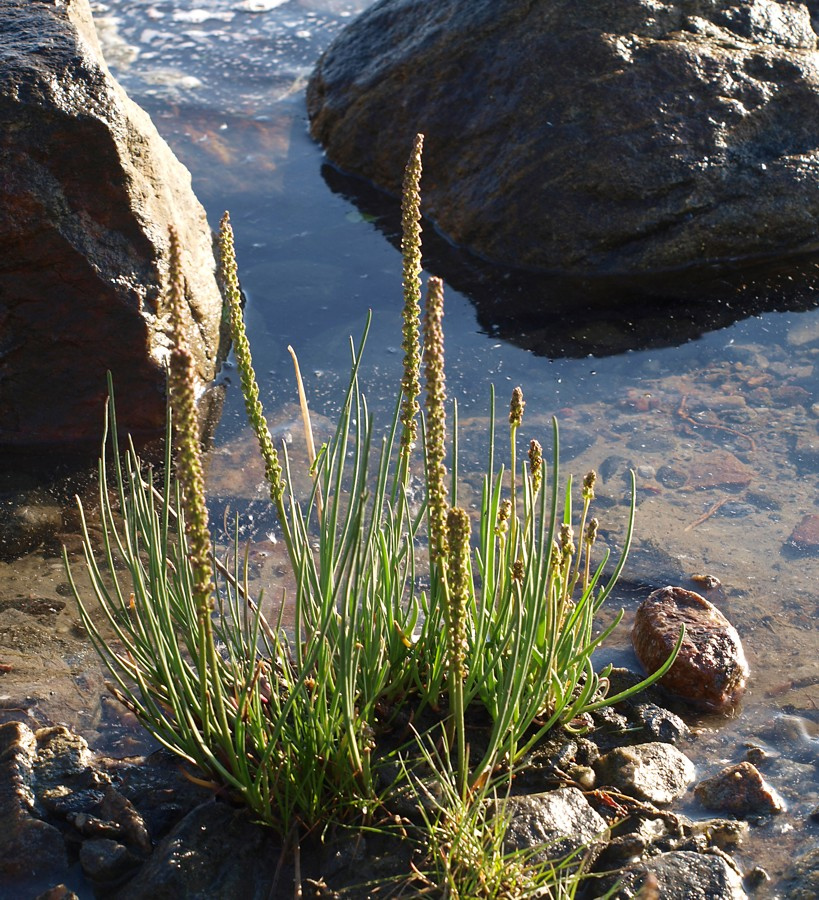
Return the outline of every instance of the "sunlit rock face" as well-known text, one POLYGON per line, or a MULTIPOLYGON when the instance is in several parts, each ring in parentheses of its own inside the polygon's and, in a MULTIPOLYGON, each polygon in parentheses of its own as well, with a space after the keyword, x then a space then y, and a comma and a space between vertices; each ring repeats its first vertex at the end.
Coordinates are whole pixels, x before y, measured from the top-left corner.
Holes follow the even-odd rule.
POLYGON ((735 628, 715 606, 697 593, 672 585, 652 592, 641 604, 636 611, 632 633, 632 641, 636 655, 648 673, 656 672, 670 655, 683 628, 685 632, 676 660, 660 682, 667 690, 697 706, 710 710, 730 713, 743 695, 750 672, 740 638, 735 628))
POLYGON ((99 443, 107 369, 113 373, 121 424, 137 436, 149 437, 164 429, 167 324, 160 301, 168 280, 169 225, 177 227, 183 249, 183 272, 190 315, 189 337, 200 382, 212 380, 218 362, 222 302, 216 279, 212 237, 203 209, 192 192, 189 174, 160 137, 146 113, 127 97, 102 60, 87 0, 0 0, 0 447, 95 444, 99 443))
POLYGON ((307 90, 312 133, 336 166, 396 194, 414 133, 425 132, 424 211, 450 240, 496 263, 569 273, 646 273, 736 259, 758 260, 815 249, 819 193, 819 58, 811 14, 819 5, 767 0, 475 0, 381 0, 347 28, 320 59, 307 90))

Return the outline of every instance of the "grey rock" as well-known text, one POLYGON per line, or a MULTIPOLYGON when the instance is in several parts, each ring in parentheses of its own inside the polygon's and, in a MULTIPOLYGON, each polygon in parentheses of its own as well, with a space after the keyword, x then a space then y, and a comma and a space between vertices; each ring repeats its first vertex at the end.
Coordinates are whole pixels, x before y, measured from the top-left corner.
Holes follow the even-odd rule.
POLYGON ((33 766, 38 796, 56 785, 62 784, 76 776, 82 775, 88 771, 93 759, 92 754, 85 739, 64 726, 53 726, 37 730, 35 734, 37 745, 37 753, 33 766))
POLYGON ((766 815, 780 813, 786 808, 785 802, 767 782, 753 764, 746 761, 738 764, 726 767, 715 775, 699 783, 695 789, 695 796, 706 809, 730 813, 738 816, 753 815, 766 815))
POLYGON ((508 851, 544 848, 537 855, 550 859, 558 859, 584 847, 592 858, 598 854, 608 836, 608 828, 606 822, 589 804, 581 792, 577 788, 567 787, 543 794, 533 794, 509 799, 502 804, 503 814, 510 816, 505 840, 508 851))
POLYGON ((683 720, 674 713, 653 703, 646 702, 644 703, 636 703, 629 712, 629 718, 640 725, 645 736, 658 741, 675 744, 689 736, 690 730, 683 720))
POLYGON ((213 802, 200 805, 190 812, 157 847, 149 860, 131 881, 116 893, 117 900, 210 900, 215 897, 241 897, 247 900, 263 900, 269 896, 281 850, 272 830, 253 823, 251 814, 223 803, 213 802))
POLYGON ((80 848, 79 857, 81 865, 85 874, 98 889, 110 888, 125 879, 141 864, 141 860, 135 856, 123 845, 112 839, 99 838, 85 841, 80 848))
POLYGON ((617 748, 602 756, 595 765, 599 784, 611 786, 637 798, 657 804, 668 804, 683 794, 695 775, 695 768, 692 762, 674 746, 660 742, 650 742, 630 747, 617 748))
POLYGON ((106 369, 113 373, 121 424, 139 439, 163 433, 165 421, 165 361, 169 349, 167 316, 160 301, 168 283, 169 227, 173 224, 180 236, 190 345, 200 386, 214 377, 220 350, 221 295, 216 280, 212 235, 203 209, 192 192, 189 174, 160 137, 146 113, 131 101, 108 71, 101 53, 87 1, 0 0, 0 324, 0 447, 98 445, 106 387, 106 369))
POLYGON ((666 270, 718 260, 762 258, 816 248, 815 222, 819 211, 819 153, 817 40, 806 3, 765 0, 540 0, 437 0, 383 0, 370 7, 339 36, 320 59, 307 89, 311 130, 335 165, 397 195, 414 133, 425 133, 424 211, 449 239, 488 259, 508 265, 569 272, 641 272, 666 270))
POLYGON ((25 725, 16 721, 0 725, 0 830, 0 880, 10 888, 34 877, 60 879, 68 875, 68 860, 62 835, 57 828, 40 819, 34 792, 34 770, 37 753, 37 743, 34 733, 25 725))
POLYGON ((661 897, 665 900, 744 900, 747 896, 739 875, 721 856, 684 851, 673 851, 658 856, 629 868, 622 875, 619 889, 613 896, 618 900, 640 896, 639 891, 648 883, 654 886, 655 893, 642 895, 661 897))
POLYGON ((784 896, 789 900, 814 900, 819 894, 819 846, 814 846, 805 853, 793 860, 786 874, 784 896))

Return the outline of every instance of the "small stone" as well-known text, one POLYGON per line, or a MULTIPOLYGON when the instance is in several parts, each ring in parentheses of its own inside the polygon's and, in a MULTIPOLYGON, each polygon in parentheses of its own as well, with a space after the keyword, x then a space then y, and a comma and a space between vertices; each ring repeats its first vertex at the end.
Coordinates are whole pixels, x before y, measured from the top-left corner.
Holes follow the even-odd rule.
POLYGON ((645 733, 642 737, 649 737, 654 740, 675 744, 689 736, 690 730, 683 720, 672 712, 653 703, 646 702, 636 704, 630 714, 630 718, 640 723, 645 733))
POLYGON ((594 788, 596 781, 596 775, 592 767, 579 765, 571 768, 568 773, 571 778, 584 790, 590 790, 594 788))
POLYGON ((656 477, 657 481, 665 487, 670 489, 682 487, 687 481, 687 475, 678 469, 666 465, 659 468, 656 477))
POLYGON ((745 884, 752 890, 755 890, 771 881, 771 877, 765 869, 759 866, 755 866, 746 873, 744 879, 745 884))
POLYGON ((750 672, 739 636, 734 628, 716 607, 697 593, 672 586, 668 586, 652 593, 638 608, 632 631, 632 641, 636 655, 647 672, 655 673, 670 655, 677 640, 681 626, 685 625, 685 636, 677 658, 671 668, 660 681, 661 685, 678 696, 704 708, 718 711, 731 708, 743 693, 750 672))
POLYGON ((79 896, 63 884, 59 884, 51 888, 37 896, 36 900, 79 900, 79 896))
POLYGON ((766 762, 769 758, 769 754, 764 748, 754 745, 747 748, 745 756, 746 761, 754 765, 759 765, 766 762))
POLYGON ((691 581, 696 584, 700 589, 711 590, 721 587, 721 583, 720 579, 713 575, 709 574, 695 574, 690 577, 691 581))
POLYGON ((749 833, 749 826, 747 822, 734 819, 724 819, 720 818, 696 822, 691 824, 691 834, 696 835, 701 834, 705 836, 707 843, 709 847, 716 847, 722 850, 731 850, 742 844, 749 833))
POLYGON ((684 794, 688 785, 695 778, 695 767, 688 758, 672 745, 660 742, 652 742, 628 747, 617 748, 602 756, 595 766, 600 784, 614 787, 637 798, 657 804, 668 804, 684 794))
POLYGON ((118 837, 127 844, 146 854, 151 853, 152 843, 146 824, 131 802, 107 784, 104 789, 104 795, 100 808, 100 813, 105 819, 114 821, 119 829, 118 837))
POLYGON ((754 472, 751 468, 743 463, 734 455, 726 451, 717 450, 705 453, 697 457, 688 470, 688 486, 700 489, 725 488, 736 488, 747 487, 753 479, 754 472))
POLYGON ((599 843, 608 833, 606 822, 589 804, 581 791, 571 786, 542 794, 534 794, 510 798, 502 803, 503 813, 510 816, 505 841, 508 851, 538 849, 537 856, 546 859, 558 859, 583 848, 584 856, 591 852, 594 859, 603 845, 599 843))
POLYGON ((801 552, 805 553, 814 554, 819 553, 819 515, 814 514, 810 514, 805 516, 792 532, 786 543, 791 547, 801 552))
POLYGON ((123 845, 111 839, 100 838, 85 841, 80 848, 79 857, 82 868, 87 877, 97 885, 101 887, 115 884, 121 881, 139 866, 141 861, 136 857, 123 845))
POLYGON ((614 895, 615 900, 623 900, 637 896, 662 898, 662 900, 746 900, 747 896, 743 888, 739 874, 720 856, 689 851, 671 851, 639 863, 622 873, 617 891, 614 895), (637 893, 640 888, 646 888, 650 884, 654 892, 637 893))
POLYGON ((785 803, 775 790, 767 783, 755 766, 748 762, 744 762, 724 768, 714 776, 699 783, 695 789, 695 796, 705 808, 717 811, 730 813, 738 816, 778 814, 786 809, 785 803))

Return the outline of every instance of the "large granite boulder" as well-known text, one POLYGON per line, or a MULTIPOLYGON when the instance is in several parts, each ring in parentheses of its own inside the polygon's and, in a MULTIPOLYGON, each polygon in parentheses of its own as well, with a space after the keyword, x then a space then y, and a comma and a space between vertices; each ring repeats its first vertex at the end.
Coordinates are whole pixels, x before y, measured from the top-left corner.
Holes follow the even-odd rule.
POLYGON ((167 279, 170 224, 180 233, 191 321, 190 339, 202 383, 214 376, 219 350, 222 300, 216 279, 212 237, 203 209, 192 192, 190 175, 161 138, 146 113, 127 97, 103 62, 87 0, 0 0, 0 448, 99 443, 107 369, 113 372, 121 424, 139 438, 157 434, 165 425, 165 377, 163 363, 168 351, 167 324, 159 303, 167 279))
POLYGON ((307 91, 312 133, 336 166, 396 194, 414 133, 425 133, 424 210, 450 240, 490 260, 512 266, 575 273, 641 273, 736 259, 757 260, 816 249, 819 212, 819 55, 810 13, 819 14, 819 4, 765 0, 410 0, 379 0, 341 34, 319 60, 307 91))

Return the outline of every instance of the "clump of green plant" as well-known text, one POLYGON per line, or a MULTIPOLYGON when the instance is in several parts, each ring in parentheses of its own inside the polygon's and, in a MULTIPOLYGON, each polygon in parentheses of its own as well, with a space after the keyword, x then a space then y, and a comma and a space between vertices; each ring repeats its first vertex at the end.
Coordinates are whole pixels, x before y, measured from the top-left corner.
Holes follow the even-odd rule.
MULTIPOLYGON (((465 843, 489 828, 479 842, 499 873, 504 867, 496 825, 486 823, 485 795, 550 729, 624 696, 608 697, 607 671, 595 673, 590 657, 619 621, 597 635, 594 619, 622 570, 634 524, 633 494, 626 544, 612 574, 604 578, 608 557, 592 562, 598 522, 588 514, 594 495, 594 473, 584 478, 578 517, 570 477, 561 495, 558 428, 553 423, 551 479, 538 441, 530 442, 525 465, 519 461, 518 435, 525 411, 522 390, 515 388, 509 409, 507 466, 498 463, 493 396, 481 506, 474 516, 458 505, 457 407, 447 402, 443 334, 443 283, 430 277, 421 317, 420 177, 422 140, 419 135, 406 170, 404 194, 404 372, 391 421, 379 431, 358 380, 369 321, 359 345, 351 345, 351 374, 333 436, 309 464, 313 482, 307 498, 295 496, 287 448, 274 446, 265 417, 243 320, 232 230, 226 213, 221 225, 220 245, 234 348, 249 420, 257 436, 270 494, 294 576, 295 595, 281 598, 279 621, 268 623, 251 592, 238 538, 226 562, 215 555, 209 534, 184 316, 178 242, 172 234, 168 307, 175 348, 171 355, 169 433, 165 463, 158 473, 143 465, 132 445, 121 455, 111 397, 107 432, 113 471, 104 452, 99 471, 103 545, 99 561, 83 517, 85 556, 101 621, 73 586, 90 639, 114 676, 113 690, 158 741, 238 799, 285 837, 320 831, 331 822, 367 818, 388 801, 377 786, 383 728, 400 713, 440 721, 447 768, 446 815, 427 822, 431 834, 455 826, 465 843), (481 753, 470 753, 469 715, 479 707, 492 723, 481 753), (281 626, 286 607, 294 627, 281 626)), ((662 677, 673 659, 633 691, 662 677)), ((505 896, 474 889, 457 896, 505 896)))
POLYGON ((547 900, 573 900, 583 879, 586 863, 582 849, 554 859, 547 846, 518 849, 509 846, 508 829, 511 819, 508 804, 511 787, 511 773, 484 783, 465 796, 461 793, 458 774, 453 770, 451 759, 429 742, 419 741, 426 778, 413 771, 406 771, 406 779, 417 798, 423 838, 422 860, 412 867, 413 882, 420 893, 460 900, 475 898, 493 898, 497 900, 522 900, 535 897, 547 900))

